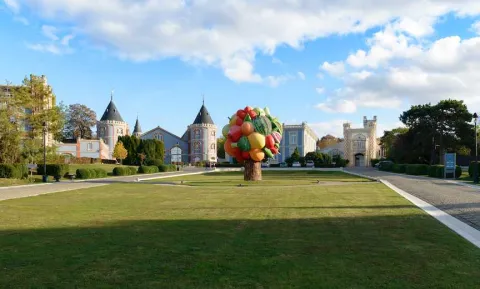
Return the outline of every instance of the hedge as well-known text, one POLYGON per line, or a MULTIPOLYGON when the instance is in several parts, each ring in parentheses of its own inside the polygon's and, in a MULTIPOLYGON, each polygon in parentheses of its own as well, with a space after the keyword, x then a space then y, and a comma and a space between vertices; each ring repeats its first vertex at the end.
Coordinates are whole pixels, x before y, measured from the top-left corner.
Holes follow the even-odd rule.
POLYGON ((382 162, 384 163, 380 163, 378 167, 380 169, 378 170, 392 172, 393 170, 393 168, 394 164, 390 162, 382 162))
POLYGON ((402 164, 394 164, 392 168, 392 171, 396 173, 406 173, 406 166, 408 165, 402 164))
MULTIPOLYGON (((473 178, 474 176, 474 169, 475 161, 472 161, 469 166, 468 172, 470 177, 473 178)), ((477 165, 477 171, 480 176, 480 162, 478 162, 477 165)))
MULTIPOLYGON (((444 178, 444 166, 442 165, 434 165, 430 166, 428 175, 431 177, 438 178, 444 178)), ((460 178, 462 174, 462 169, 460 166, 456 166, 455 171, 455 178, 460 178)))
POLYGON ((92 169, 89 168, 85 169, 77 169, 76 172, 76 178, 81 179, 85 179, 102 178, 107 177, 107 172, 103 169, 98 168, 92 169))
POLYGON ((133 175, 137 174, 137 168, 135 167, 115 167, 113 170, 113 175, 116 176, 124 176, 133 175))
MULTIPOLYGON (((69 173, 69 164, 47 164, 46 167, 46 175, 53 176, 62 176, 62 178, 65 174, 69 173)), ((44 169, 43 165, 38 165, 37 168, 37 174, 40 175, 45 175, 44 169)))
POLYGON ((147 160, 146 163, 149 166, 154 166, 159 167, 157 166, 163 165, 163 160, 159 159, 155 159, 151 160, 147 160))
POLYGON ((162 165, 158 166, 158 171, 161 172, 170 172, 178 170, 176 169, 176 165, 168 164, 170 165, 162 165))
POLYGON ((406 165, 406 174, 413 175, 428 175, 429 171, 429 165, 421 164, 410 164, 406 165))
POLYGON ((138 173, 141 174, 150 174, 157 173, 159 172, 159 168, 156 166, 140 166, 138 169, 138 173))
POLYGON ((28 169, 26 165, 22 164, 0 164, 0 178, 9 178, 20 179, 28 177, 28 169))

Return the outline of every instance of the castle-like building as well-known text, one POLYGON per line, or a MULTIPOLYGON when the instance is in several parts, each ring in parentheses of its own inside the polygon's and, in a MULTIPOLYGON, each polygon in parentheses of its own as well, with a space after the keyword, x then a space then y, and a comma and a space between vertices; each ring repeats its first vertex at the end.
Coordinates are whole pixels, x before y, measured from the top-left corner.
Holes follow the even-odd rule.
MULTIPOLYGON (((165 149, 165 163, 176 163, 181 162, 186 163, 213 162, 217 162, 217 150, 216 146, 217 132, 217 127, 214 123, 204 103, 203 103, 197 115, 192 124, 188 126, 185 132, 181 137, 174 134, 159 126, 143 133, 137 116, 137 118, 132 135, 142 139, 155 139, 163 142, 165 149)), ((109 149, 109 158, 112 159, 113 151, 119 136, 130 135, 128 123, 125 122, 115 104, 112 97, 102 117, 97 123, 97 136, 106 143, 109 149)))

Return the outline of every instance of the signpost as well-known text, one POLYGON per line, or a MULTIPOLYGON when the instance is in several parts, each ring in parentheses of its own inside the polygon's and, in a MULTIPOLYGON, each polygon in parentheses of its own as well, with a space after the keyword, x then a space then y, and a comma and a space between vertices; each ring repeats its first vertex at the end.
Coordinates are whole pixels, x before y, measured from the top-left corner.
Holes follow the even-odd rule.
POLYGON ((452 178, 454 179, 455 177, 456 159, 456 153, 447 153, 445 154, 444 178, 446 179, 448 174, 452 174, 452 178))

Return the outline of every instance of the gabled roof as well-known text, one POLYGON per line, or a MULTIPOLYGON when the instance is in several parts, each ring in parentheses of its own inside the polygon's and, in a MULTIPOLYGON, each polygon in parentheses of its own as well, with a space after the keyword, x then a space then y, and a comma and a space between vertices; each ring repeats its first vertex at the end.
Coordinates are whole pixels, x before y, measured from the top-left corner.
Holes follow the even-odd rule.
POLYGON ((184 140, 183 139, 176 135, 170 132, 159 126, 156 127, 142 134, 142 136, 144 136, 156 130, 160 130, 164 132, 165 133, 169 134, 174 137, 180 140, 184 140))
POLYGON ((138 117, 137 117, 134 129, 133 134, 137 133, 141 133, 142 132, 139 122, 138 117))
POLYGON ((213 125, 214 123, 209 113, 204 104, 202 104, 202 106, 195 119, 193 123, 194 124, 211 124, 213 125))
POLYGON ((112 99, 108 105, 100 121, 119 121, 124 122, 124 121, 114 103, 112 99))

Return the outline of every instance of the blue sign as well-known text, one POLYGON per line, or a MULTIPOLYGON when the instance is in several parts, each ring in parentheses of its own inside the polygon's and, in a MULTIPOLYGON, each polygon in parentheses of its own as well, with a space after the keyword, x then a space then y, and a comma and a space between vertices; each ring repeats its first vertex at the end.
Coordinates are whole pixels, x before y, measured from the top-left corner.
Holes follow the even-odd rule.
POLYGON ((445 156, 445 169, 450 170, 455 170, 456 164, 456 154, 454 153, 446 153, 445 156))

